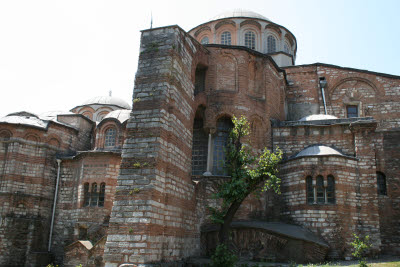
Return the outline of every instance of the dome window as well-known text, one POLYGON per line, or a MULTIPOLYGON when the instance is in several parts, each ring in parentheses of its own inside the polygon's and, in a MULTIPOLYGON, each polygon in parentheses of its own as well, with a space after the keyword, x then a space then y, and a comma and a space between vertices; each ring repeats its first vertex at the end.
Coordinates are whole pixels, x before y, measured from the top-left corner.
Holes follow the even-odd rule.
POLYGON ((207 36, 201 39, 201 44, 206 45, 204 44, 209 44, 209 39, 207 36))
POLYGON ((116 132, 115 128, 111 128, 107 130, 106 129, 105 136, 105 141, 104 146, 107 147, 114 147, 116 144, 116 132))
POLYGON ((251 31, 247 31, 245 34, 245 45, 246 47, 251 49, 255 49, 255 39, 256 41, 255 33, 251 31))
POLYGON ((284 52, 290 54, 290 50, 289 47, 285 42, 284 47, 284 52))
POLYGON ((276 40, 274 36, 270 35, 269 37, 268 35, 267 42, 267 47, 268 47, 267 51, 268 53, 272 53, 276 52, 276 40))
POLYGON ((226 31, 222 33, 221 36, 221 44, 226 45, 231 45, 231 33, 227 31, 226 31))

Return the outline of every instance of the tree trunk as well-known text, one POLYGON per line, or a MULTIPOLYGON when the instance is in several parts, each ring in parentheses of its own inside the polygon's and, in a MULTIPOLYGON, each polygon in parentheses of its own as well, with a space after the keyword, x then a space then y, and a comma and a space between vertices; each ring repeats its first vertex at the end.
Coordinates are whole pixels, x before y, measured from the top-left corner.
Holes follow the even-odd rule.
POLYGON ((224 244, 228 245, 229 241, 229 235, 231 227, 231 223, 233 219, 233 218, 240 206, 244 199, 241 199, 243 200, 233 202, 229 208, 224 218, 224 222, 221 226, 219 232, 219 244, 224 244))

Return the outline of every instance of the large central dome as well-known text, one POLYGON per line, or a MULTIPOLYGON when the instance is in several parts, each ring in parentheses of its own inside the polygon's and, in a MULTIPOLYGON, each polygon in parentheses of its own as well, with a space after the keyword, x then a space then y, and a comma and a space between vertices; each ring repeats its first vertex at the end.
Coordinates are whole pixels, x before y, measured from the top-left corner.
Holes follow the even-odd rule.
POLYGON ((235 9, 230 11, 224 12, 210 19, 211 21, 220 19, 238 17, 255 18, 270 21, 269 19, 255 12, 249 11, 250 10, 239 9, 235 9))

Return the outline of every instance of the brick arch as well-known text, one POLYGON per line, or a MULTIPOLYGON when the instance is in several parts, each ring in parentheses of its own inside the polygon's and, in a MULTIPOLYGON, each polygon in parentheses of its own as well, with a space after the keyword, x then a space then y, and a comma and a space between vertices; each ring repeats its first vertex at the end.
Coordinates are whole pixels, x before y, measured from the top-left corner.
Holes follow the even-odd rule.
POLYGON ((338 87, 347 82, 355 81, 359 82, 363 82, 367 84, 374 90, 376 95, 380 95, 380 91, 376 85, 371 81, 365 78, 359 77, 348 77, 343 79, 342 79, 334 84, 329 91, 329 86, 328 88, 329 94, 331 97, 338 87))
POLYGON ((201 34, 199 33, 202 33, 206 31, 209 32, 211 32, 211 28, 208 26, 204 26, 202 27, 195 32, 194 35, 196 38, 201 34))
POLYGON ((230 53, 224 52, 220 56, 217 65, 216 63, 217 75, 217 82, 216 87, 217 90, 238 91, 238 63, 236 57, 230 53))
POLYGON ((260 31, 261 29, 261 24, 258 22, 254 20, 246 20, 240 23, 240 27, 242 27, 248 25, 252 25, 259 29, 260 31))
POLYGON ((229 107, 226 106, 218 110, 214 109, 216 108, 212 108, 206 109, 205 115, 206 113, 206 127, 212 129, 216 129, 216 126, 217 120, 223 117, 228 117, 232 118, 235 114, 235 110, 234 108, 229 106, 229 107))
POLYGON ((76 111, 78 112, 75 113, 79 114, 83 114, 85 112, 89 112, 93 114, 95 113, 95 111, 92 107, 88 106, 85 106, 83 107, 76 111))
POLYGON ((115 128, 116 132, 116 142, 115 147, 121 145, 121 126, 119 122, 114 119, 110 119, 106 121, 103 120, 103 123, 99 124, 99 127, 96 132, 96 138, 95 147, 98 148, 104 148, 105 144, 105 134, 108 129, 115 128))
POLYGON ((39 136, 36 136, 38 135, 31 133, 29 133, 25 135, 24 138, 25 140, 35 142, 37 143, 41 141, 40 140, 39 136))
POLYGON ((236 23, 234 21, 230 20, 224 20, 222 21, 221 21, 215 24, 214 29, 217 30, 223 26, 226 25, 231 25, 235 27, 236 27, 236 23))
POLYGON ((4 139, 6 140, 10 139, 13 135, 11 131, 4 129, 2 130, 0 130, 0 139, 4 139))
POLYGON ((60 148, 60 144, 61 144, 59 140, 56 138, 51 138, 47 143, 52 146, 57 147, 55 148, 60 148))
POLYGON ((274 31, 279 37, 282 32, 281 29, 277 26, 273 24, 269 24, 265 26, 265 29, 272 31, 274 31))

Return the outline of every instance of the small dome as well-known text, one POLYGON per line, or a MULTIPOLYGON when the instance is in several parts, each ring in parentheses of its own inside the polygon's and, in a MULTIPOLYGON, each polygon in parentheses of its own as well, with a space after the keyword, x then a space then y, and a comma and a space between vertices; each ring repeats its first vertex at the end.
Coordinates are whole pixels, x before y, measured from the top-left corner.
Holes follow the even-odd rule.
POLYGON ((130 110, 123 109, 125 110, 115 110, 107 114, 103 119, 104 120, 110 118, 114 118, 118 120, 122 123, 129 119, 131 110, 130 112, 130 110))
POLYGON ((233 9, 235 10, 225 12, 218 15, 212 18, 211 21, 214 20, 222 19, 226 18, 239 17, 253 18, 271 21, 267 18, 266 17, 254 12, 242 9, 233 9))
POLYGON ((327 120, 338 119, 338 118, 332 115, 318 114, 312 114, 314 115, 309 115, 302 118, 298 121, 310 121, 323 120, 327 120))
POLYGON ((333 155, 344 156, 341 152, 337 151, 337 150, 327 146, 321 145, 315 145, 306 148, 299 152, 294 158, 308 156, 322 156, 333 155))
POLYGON ((39 118, 39 116, 33 113, 25 111, 21 111, 17 112, 14 112, 7 115, 6 115, 7 117, 10 116, 24 117, 29 118, 33 117, 34 118, 39 118))
POLYGON ((79 106, 91 105, 95 104, 106 105, 113 105, 126 109, 131 109, 131 106, 125 101, 119 98, 114 97, 110 96, 98 96, 87 100, 80 105, 79 106))

